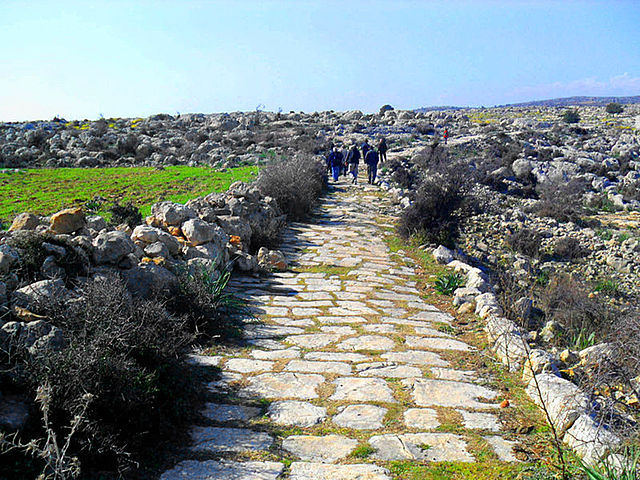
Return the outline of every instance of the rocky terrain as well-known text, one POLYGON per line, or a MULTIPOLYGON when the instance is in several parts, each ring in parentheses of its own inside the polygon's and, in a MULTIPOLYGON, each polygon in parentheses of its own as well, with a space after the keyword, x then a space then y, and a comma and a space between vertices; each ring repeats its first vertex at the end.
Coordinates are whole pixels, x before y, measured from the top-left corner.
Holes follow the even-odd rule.
MULTIPOLYGON (((458 234, 443 241, 451 250, 439 250, 446 263, 462 259, 478 269, 473 279, 465 278, 467 291, 456 291, 456 305, 463 312, 511 313, 511 302, 520 304, 520 323, 527 342, 552 356, 541 363, 540 371, 571 369, 583 361, 585 348, 606 342, 597 331, 584 331, 592 339, 566 338, 560 325, 545 320, 543 299, 530 292, 560 274, 570 274, 584 285, 591 298, 600 298, 630 315, 637 315, 640 274, 640 105, 625 105, 623 114, 608 114, 602 106, 577 107, 578 122, 568 123, 565 109, 546 107, 514 107, 423 112, 385 110, 373 115, 359 112, 280 113, 258 112, 206 115, 157 115, 144 119, 106 119, 78 122, 55 121, 0 124, 0 164, 1 168, 202 165, 224 168, 279 159, 303 152, 320 160, 330 143, 343 147, 384 136, 390 146, 389 160, 381 166, 381 185, 395 205, 392 213, 399 215, 420 201, 420 185, 428 177, 438 182, 438 174, 429 173, 434 165, 453 164, 472 182, 473 212, 460 221, 458 234), (493 277, 507 274, 516 287, 516 297, 500 296, 508 289, 493 277), (496 291, 491 301, 482 306, 479 296, 496 291), (451 134, 444 146, 442 134, 445 126, 451 134)), ((0 343, 7 352, 18 345, 32 354, 64 346, 64 333, 36 313, 38 301, 51 296, 74 299, 74 288, 86 280, 117 273, 135 296, 150 297, 158 291, 175 292, 179 287, 178 270, 206 268, 220 276, 231 259, 238 271, 255 272, 287 268, 287 257, 270 249, 288 220, 275 201, 251 185, 235 184, 225 193, 208 195, 183 204, 159 202, 142 224, 107 225, 103 218, 88 216, 80 209, 67 209, 45 218, 26 213, 16 218, 9 231, 0 233, 0 343), (39 254, 31 258, 36 233, 39 254)), ((26 417, 26 410, 21 403, 7 396, 5 427, 16 429, 26 417)), ((638 404, 637 386, 626 386, 616 398, 631 406, 638 404)), ((349 327, 334 327, 321 325, 328 335, 338 335, 349 327)), ((382 334, 394 328, 370 321, 382 334)), ((434 249, 442 242, 423 242, 421 248, 434 249)), ((589 369, 577 368, 578 375, 589 369)))

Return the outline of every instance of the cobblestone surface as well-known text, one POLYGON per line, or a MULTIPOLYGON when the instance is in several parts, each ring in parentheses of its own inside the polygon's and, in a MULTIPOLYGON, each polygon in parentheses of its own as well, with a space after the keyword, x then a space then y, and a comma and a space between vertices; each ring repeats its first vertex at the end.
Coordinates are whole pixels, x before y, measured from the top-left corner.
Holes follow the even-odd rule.
POLYGON ((253 478, 353 480, 357 479, 388 480, 393 477, 383 462, 397 460, 473 462, 477 460, 468 445, 472 435, 483 438, 487 446, 501 461, 515 461, 513 436, 505 436, 497 412, 497 392, 483 385, 475 372, 453 368, 447 357, 476 349, 437 327, 454 319, 421 299, 411 261, 400 252, 392 253, 384 242, 381 224, 391 222, 378 212, 379 197, 376 188, 343 186, 325 199, 319 214, 309 224, 292 224, 286 233, 281 249, 292 263, 292 270, 263 277, 233 277, 232 288, 260 317, 262 324, 247 324, 244 347, 212 358, 192 356, 190 361, 204 368, 222 368, 221 378, 207 385, 217 396, 215 403, 209 403, 203 415, 212 425, 193 427, 193 450, 214 455, 214 459, 185 460, 163 475, 162 479, 253 478), (441 432, 445 412, 452 412, 461 420, 454 433, 441 432), (288 459, 294 463, 282 470, 277 463, 250 461, 258 450, 263 452, 261 459, 288 459), (215 457, 218 452, 236 452, 245 455, 240 463, 215 457), (360 446, 371 452, 363 458, 349 455, 360 446), (230 471, 227 477, 215 474, 230 471))

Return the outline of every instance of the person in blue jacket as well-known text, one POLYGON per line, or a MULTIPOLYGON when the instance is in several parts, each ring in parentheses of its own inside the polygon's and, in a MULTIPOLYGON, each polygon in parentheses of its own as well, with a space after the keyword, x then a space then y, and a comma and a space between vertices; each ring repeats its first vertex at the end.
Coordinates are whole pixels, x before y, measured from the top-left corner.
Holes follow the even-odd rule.
POLYGON ((331 168, 331 170, 334 181, 338 181, 341 171, 343 167, 343 155, 337 147, 334 147, 332 151, 329 156, 329 161, 331 168))
POLYGON ((379 159, 378 153, 375 149, 371 148, 366 154, 364 160, 367 165, 368 175, 368 184, 374 184, 376 179, 377 173, 377 167, 379 159))

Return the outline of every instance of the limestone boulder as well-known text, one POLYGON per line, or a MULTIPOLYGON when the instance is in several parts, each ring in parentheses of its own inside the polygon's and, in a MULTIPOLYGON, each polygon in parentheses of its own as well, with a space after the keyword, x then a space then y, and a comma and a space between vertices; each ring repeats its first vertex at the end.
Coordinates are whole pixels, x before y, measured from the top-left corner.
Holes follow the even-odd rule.
POLYGON ((55 233, 60 234, 68 234, 79 230, 86 225, 86 219, 83 211, 81 207, 77 207, 59 211, 51 216, 50 221, 50 230, 55 233))
POLYGON ((173 202, 166 201, 157 203, 152 206, 152 216, 156 218, 161 223, 166 226, 179 226, 189 219, 197 218, 197 213, 184 205, 173 202))
POLYGON ((117 264, 126 257, 136 251, 136 246, 126 232, 117 231, 101 232, 93 241, 93 259, 95 263, 99 265, 104 264, 117 264))
POLYGON ((261 247, 259 251, 257 257, 258 265, 263 269, 269 271, 275 270, 280 271, 285 271, 288 267, 288 263, 285 258, 283 253, 277 250, 270 250, 265 247, 261 247))
POLYGON ((54 298, 58 299, 68 296, 69 292, 66 288, 63 279, 51 279, 49 280, 44 280, 33 283, 19 289, 14 292, 11 298, 13 304, 24 308, 31 309, 35 308, 38 304, 54 298))
POLYGON ((29 213, 22 213, 14 218, 12 224, 9 229, 9 232, 24 230, 35 230, 41 223, 41 219, 36 215, 29 213))
POLYGON ((129 290, 135 295, 144 298, 148 298, 156 294, 162 296, 171 295, 177 293, 179 286, 177 277, 167 269, 153 263, 145 263, 123 272, 123 276, 129 290))
POLYGON ((444 264, 448 264, 455 259, 453 251, 441 245, 433 250, 432 254, 437 263, 444 264))
POLYGON ((191 246, 196 246, 208 243, 214 241, 219 244, 226 245, 227 236, 221 228, 214 224, 206 222, 198 218, 190 219, 182 224, 181 229, 185 237, 191 246))
POLYGON ((526 390, 528 395, 532 398, 537 405, 546 409, 551 420, 561 435, 570 428, 579 417, 589 410, 590 404, 588 397, 575 385, 571 382, 555 375, 546 373, 542 373, 537 375, 530 381, 526 390))

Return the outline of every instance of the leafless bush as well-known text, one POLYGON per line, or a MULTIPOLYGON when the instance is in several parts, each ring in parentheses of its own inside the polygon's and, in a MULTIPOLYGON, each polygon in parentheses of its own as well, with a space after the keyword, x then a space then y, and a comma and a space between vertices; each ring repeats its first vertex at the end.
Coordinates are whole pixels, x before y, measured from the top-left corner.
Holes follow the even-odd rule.
POLYGON ((559 259, 566 260, 574 260, 582 258, 589 254, 589 250, 581 245, 580 241, 572 237, 563 237, 555 241, 553 248, 553 256, 559 259))
POLYGON ((170 435, 189 412, 183 408, 194 388, 179 358, 193 337, 185 330, 185 320, 170 316, 161 303, 132 298, 120 278, 111 275, 88 282, 81 290, 81 297, 69 301, 53 298, 43 301, 37 310, 47 316, 48 320, 63 331, 66 342, 61 350, 44 350, 35 355, 17 353, 12 360, 22 373, 21 382, 34 394, 41 385, 49 385, 49 427, 61 437, 63 428, 70 424, 85 394, 92 394, 92 400, 86 412, 86 422, 79 426, 69 447, 69 455, 78 457, 83 464, 97 468, 124 468, 128 460, 125 450, 135 457, 159 437, 170 435))
POLYGON ((460 222, 465 218, 471 215, 474 209, 474 200, 471 194, 471 187, 470 176, 464 165, 456 163, 450 164, 440 161, 437 153, 432 159, 435 163, 431 164, 422 183, 416 191, 414 202, 402 212, 398 225, 398 233, 404 238, 415 236, 422 242, 436 243, 453 247, 458 236, 460 222))
POLYGON ((540 250, 540 245, 542 238, 538 232, 527 228, 523 228, 506 236, 505 240, 508 246, 513 250, 529 257, 535 258, 539 256, 540 250))
POLYGON ((308 155, 299 155, 292 158, 274 161, 261 170, 257 183, 258 187, 262 193, 275 199, 282 211, 294 219, 300 219, 309 214, 316 201, 321 194, 326 184, 326 167, 321 161, 308 155))
POLYGON ((552 278, 540 295, 541 306, 546 315, 546 319, 556 321, 563 329, 566 334, 555 342, 565 346, 577 344, 579 339, 588 338, 593 335, 593 342, 598 341, 605 337, 615 318, 615 313, 606 303, 591 295, 585 285, 568 275, 562 274, 552 278))
POLYGON ((585 189, 584 182, 575 179, 568 182, 560 181, 547 182, 536 187, 540 198, 534 209, 535 213, 541 216, 553 218, 561 222, 578 222, 585 212, 582 200, 582 195, 585 189))

